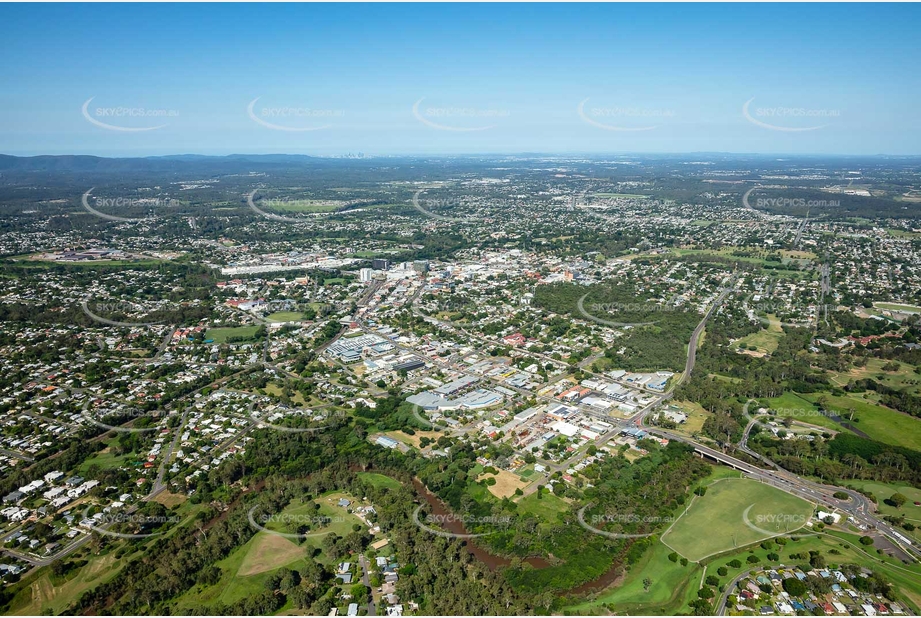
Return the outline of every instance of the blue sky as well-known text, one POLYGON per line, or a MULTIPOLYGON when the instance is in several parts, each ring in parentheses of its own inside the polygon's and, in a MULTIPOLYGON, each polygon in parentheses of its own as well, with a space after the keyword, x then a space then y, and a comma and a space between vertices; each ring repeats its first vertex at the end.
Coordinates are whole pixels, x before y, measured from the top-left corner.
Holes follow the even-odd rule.
POLYGON ((581 4, 365 4, 361 5, 189 4, 0 4, 0 23, 5 24, 0 66, 0 152, 11 154, 83 154, 133 156, 166 154, 293 153, 313 154, 500 153, 730 152, 844 154, 921 154, 921 38, 919 5, 863 4, 581 4))

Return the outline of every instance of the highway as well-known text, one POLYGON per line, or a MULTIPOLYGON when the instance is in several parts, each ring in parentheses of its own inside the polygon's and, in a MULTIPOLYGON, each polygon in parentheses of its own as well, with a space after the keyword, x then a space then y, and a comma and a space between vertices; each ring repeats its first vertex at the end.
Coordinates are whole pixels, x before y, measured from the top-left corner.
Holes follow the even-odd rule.
POLYGON ((858 492, 837 486, 830 486, 814 482, 782 469, 776 471, 763 469, 738 459, 720 451, 703 445, 685 436, 655 427, 647 427, 650 433, 672 440, 680 441, 690 445, 701 455, 740 471, 751 478, 767 483, 782 490, 833 510, 843 512, 858 522, 885 535, 908 555, 921 559, 921 551, 915 545, 907 545, 898 541, 898 537, 893 536, 896 531, 893 527, 873 514, 873 504, 864 496, 858 492), (848 494, 848 499, 840 500, 832 496, 836 491, 848 494))

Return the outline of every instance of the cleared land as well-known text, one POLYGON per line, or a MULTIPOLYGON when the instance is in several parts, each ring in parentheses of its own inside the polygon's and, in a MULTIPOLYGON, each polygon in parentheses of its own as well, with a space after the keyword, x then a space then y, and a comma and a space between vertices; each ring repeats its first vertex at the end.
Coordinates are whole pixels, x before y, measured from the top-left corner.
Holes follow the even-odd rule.
POLYGON ((253 540, 251 548, 244 558, 237 572, 237 576, 248 576, 274 570, 304 557, 307 553, 307 547, 297 545, 290 539, 266 532, 259 532, 253 540))
MULTIPOLYGON (((826 396, 828 400, 827 408, 846 419, 850 417, 850 410, 854 411, 854 426, 876 440, 916 450, 921 442, 921 419, 915 418, 883 406, 878 405, 854 396, 841 397, 837 396, 826 396)), ((819 394, 808 394, 801 397, 814 401, 818 400, 819 394)))
POLYGON ((289 311, 280 311, 267 315, 265 319, 269 321, 278 323, 285 322, 299 321, 303 319, 303 314, 299 312, 289 311))
POLYGON ((706 420, 710 415, 700 404, 688 401, 674 401, 673 404, 678 407, 681 411, 687 415, 687 421, 677 427, 674 431, 685 435, 692 436, 701 431, 706 420))
POLYGON ((484 477, 494 477, 496 480, 496 484, 488 487, 489 491, 498 498, 510 497, 514 495, 516 489, 522 489, 529 484, 523 480, 517 475, 506 470, 499 470, 498 474, 494 475, 488 474, 484 477))
POLYGON ((359 472, 357 476, 377 488, 397 489, 401 486, 400 482, 388 476, 382 474, 365 472, 359 472))
POLYGON ((844 388, 852 380, 856 381, 870 378, 888 387, 907 391, 914 394, 921 394, 921 375, 915 373, 912 365, 895 361, 872 358, 868 358, 865 367, 853 367, 845 372, 832 373, 830 378, 833 383, 844 388), (895 371, 887 371, 882 368, 891 362, 898 365, 899 369, 895 371))
POLYGON ((812 514, 814 505, 802 499, 765 484, 746 479, 726 479, 711 485, 705 496, 695 498, 689 507, 662 537, 662 541, 692 561, 699 561, 708 556, 746 545, 802 527, 812 514), (705 529, 712 533, 702 534, 705 529))
POLYGON ((603 605, 608 605, 611 611, 620 614, 649 615, 673 615, 686 610, 689 602, 695 598, 702 570, 701 566, 692 562, 685 566, 669 560, 668 555, 673 551, 658 541, 652 548, 648 549, 638 563, 632 566, 619 585, 603 592, 591 600, 566 608, 572 613, 597 614, 603 605), (652 583, 647 590, 643 581, 648 578, 652 583))
POLYGON ((796 420, 836 431, 846 431, 840 425, 831 419, 819 413, 818 407, 812 402, 793 392, 787 392, 779 397, 765 399, 767 406, 772 409, 777 416, 782 417, 789 416, 796 420))
POLYGON ((581 613, 586 615, 604 613, 644 615, 674 615, 680 613, 690 613, 689 602, 694 600, 704 574, 717 575, 717 567, 727 567, 727 575, 719 578, 721 586, 727 584, 736 576, 753 568, 765 568, 798 562, 790 558, 791 554, 820 551, 832 565, 843 563, 855 563, 882 573, 889 581, 893 582, 904 600, 916 608, 921 601, 921 594, 917 583, 921 577, 921 565, 906 566, 891 557, 863 550, 856 535, 835 532, 818 536, 789 537, 786 545, 775 545, 768 550, 756 545, 739 552, 729 553, 704 560, 701 566, 691 562, 685 567, 667 559, 672 550, 660 542, 648 549, 638 563, 631 567, 620 583, 590 599, 565 608, 571 614, 581 613), (735 558, 742 565, 736 569, 728 565, 735 558), (774 562, 767 557, 776 552, 780 557, 774 562), (750 555, 758 559, 754 564, 747 562, 750 555), (645 591, 645 579, 650 579, 649 591, 645 591))
POLYGON ((876 302, 873 306, 883 309, 893 311, 900 311, 914 313, 921 313, 921 307, 916 305, 880 302, 876 302))
POLYGON ((736 346, 755 347, 757 351, 766 354, 771 354, 777 349, 780 339, 785 336, 779 320, 774 314, 767 315, 767 326, 760 331, 753 333, 742 338, 735 342, 736 346))
POLYGON ((206 330, 205 339, 210 339, 217 343, 225 343, 228 339, 233 338, 242 341, 252 339, 260 327, 258 326, 243 326, 239 327, 214 328, 206 330))
POLYGON ((9 611, 9 615, 31 615, 35 616, 50 612, 55 615, 61 613, 85 592, 114 578, 124 565, 126 560, 117 560, 112 552, 102 556, 92 557, 87 565, 68 574, 67 580, 56 584, 52 582, 52 574, 46 569, 32 581, 31 585, 23 589, 12 602, 9 611))
POLYGON ((518 509, 521 514, 532 514, 542 519, 553 520, 560 515, 567 514, 570 510, 570 505, 559 497, 544 490, 539 499, 536 492, 521 498, 517 501, 518 509))

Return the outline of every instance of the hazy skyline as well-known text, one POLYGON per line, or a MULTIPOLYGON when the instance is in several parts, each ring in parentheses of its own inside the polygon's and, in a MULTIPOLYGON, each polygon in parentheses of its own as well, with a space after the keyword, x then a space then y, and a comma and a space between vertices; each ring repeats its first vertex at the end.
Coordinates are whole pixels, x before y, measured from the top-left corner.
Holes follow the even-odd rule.
POLYGON ((7 27, 0 98, 0 153, 21 155, 62 154, 133 156, 173 154, 290 153, 325 155, 363 152, 369 154, 700 152, 815 154, 920 154, 921 127, 915 107, 921 93, 918 5, 724 5, 80 5, 7 5, 0 6, 0 16, 7 27))

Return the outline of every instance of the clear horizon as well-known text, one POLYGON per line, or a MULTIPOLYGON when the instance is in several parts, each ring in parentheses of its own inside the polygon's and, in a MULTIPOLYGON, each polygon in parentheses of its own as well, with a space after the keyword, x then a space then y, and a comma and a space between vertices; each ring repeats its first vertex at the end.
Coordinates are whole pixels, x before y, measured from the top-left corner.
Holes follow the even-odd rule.
POLYGON ((921 99, 921 46, 916 35, 921 15, 919 5, 867 4, 486 5, 286 5, 6 4, 0 10, 8 34, 0 97, 0 150, 18 156, 78 154, 111 157, 253 154, 408 156, 513 155, 524 152, 573 155, 718 153, 775 156, 915 156, 921 153, 921 126, 914 103, 921 99))

